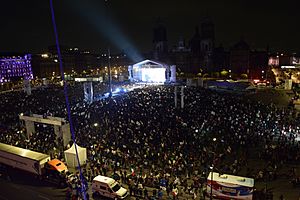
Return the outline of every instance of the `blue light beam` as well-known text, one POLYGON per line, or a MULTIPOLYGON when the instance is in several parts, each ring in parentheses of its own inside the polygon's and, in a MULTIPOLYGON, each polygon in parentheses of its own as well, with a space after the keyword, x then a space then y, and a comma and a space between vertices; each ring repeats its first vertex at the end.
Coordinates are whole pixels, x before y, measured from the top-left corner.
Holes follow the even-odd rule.
POLYGON ((109 40, 109 42, 119 49, 124 51, 132 61, 137 62, 143 60, 143 59, 139 52, 129 40, 116 25, 110 17, 108 17, 108 4, 106 9, 102 6, 93 6, 84 2, 75 1, 73 0, 71 4, 78 10, 79 10, 81 15, 86 18, 87 22, 95 27, 105 38, 109 40))

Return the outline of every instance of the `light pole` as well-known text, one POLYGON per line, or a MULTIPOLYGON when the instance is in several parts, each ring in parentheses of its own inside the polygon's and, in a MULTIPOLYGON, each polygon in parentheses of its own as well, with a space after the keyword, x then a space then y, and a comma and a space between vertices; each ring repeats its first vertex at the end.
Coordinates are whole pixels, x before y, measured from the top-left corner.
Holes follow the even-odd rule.
POLYGON ((211 167, 210 165, 211 173, 211 179, 210 192, 210 200, 214 199, 212 198, 213 196, 213 187, 212 189, 213 181, 213 171, 214 167, 213 163, 211 167))
POLYGON ((111 71, 110 58, 110 49, 108 46, 108 67, 109 81, 109 95, 112 96, 112 90, 111 79, 112 79, 111 75, 111 71))
MULTIPOLYGON (((110 58, 110 48, 108 43, 107 47, 108 51, 108 74, 109 78, 108 76, 109 86, 109 95, 111 98, 112 94, 112 88, 111 81, 112 83, 111 79, 112 81, 111 73, 110 58)), ((105 4, 106 16, 107 20, 106 20, 107 22, 105 23, 108 23, 108 12, 109 14, 108 5, 108 0, 104 0, 105 4)))
MULTIPOLYGON (((210 193, 210 200, 214 199, 213 198, 213 178, 214 164, 215 156, 215 152, 212 151, 213 155, 212 160, 213 158, 212 162, 212 165, 210 166, 211 172, 211 181, 210 190, 211 188, 210 193)), ((214 146, 217 139, 215 137, 211 140, 213 140, 213 144, 214 146)), ((215 146, 214 147, 215 149, 215 146)))

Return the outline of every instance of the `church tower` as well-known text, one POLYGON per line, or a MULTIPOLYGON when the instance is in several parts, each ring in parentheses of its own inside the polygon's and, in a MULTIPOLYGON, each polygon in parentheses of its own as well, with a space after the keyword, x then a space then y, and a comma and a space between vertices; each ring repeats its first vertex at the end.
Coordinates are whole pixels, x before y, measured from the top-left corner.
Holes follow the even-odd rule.
POLYGON ((195 33, 190 42, 190 45, 191 51, 194 55, 197 54, 195 55, 200 55, 201 49, 201 44, 200 46, 201 38, 199 30, 199 28, 197 25, 195 28, 195 33))
POLYGON ((156 23, 156 25, 153 29, 153 43, 154 59, 158 60, 167 55, 168 51, 167 38, 167 34, 166 29, 161 20, 159 18, 156 23))
POLYGON ((201 53, 203 56, 203 67, 207 69, 206 70, 210 71, 212 67, 213 61, 213 55, 212 55, 214 50, 215 36, 214 25, 211 19, 210 18, 206 18, 202 21, 201 26, 201 40, 200 44, 201 48, 201 53))
POLYGON ((214 29, 214 25, 210 19, 208 18, 206 18, 202 21, 201 26, 201 51, 203 52, 210 53, 213 51, 214 47, 215 34, 214 29))

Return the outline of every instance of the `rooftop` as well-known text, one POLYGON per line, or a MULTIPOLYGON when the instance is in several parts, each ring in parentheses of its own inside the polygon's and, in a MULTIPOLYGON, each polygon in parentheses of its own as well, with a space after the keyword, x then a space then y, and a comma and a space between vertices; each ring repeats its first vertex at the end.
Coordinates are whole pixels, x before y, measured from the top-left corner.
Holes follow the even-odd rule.
POLYGON ((112 178, 99 175, 97 176, 92 180, 95 181, 106 183, 109 185, 113 185, 111 184, 115 183, 115 180, 112 178))

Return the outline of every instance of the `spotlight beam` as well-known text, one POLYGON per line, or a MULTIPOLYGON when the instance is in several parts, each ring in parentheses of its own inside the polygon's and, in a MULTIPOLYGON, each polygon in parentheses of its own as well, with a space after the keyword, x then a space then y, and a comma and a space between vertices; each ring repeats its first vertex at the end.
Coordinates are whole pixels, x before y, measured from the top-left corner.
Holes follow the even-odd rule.
MULTIPOLYGON (((101 7, 94 5, 94 6, 90 4, 84 3, 80 1, 72 0, 69 4, 73 5, 76 10, 78 10, 81 15, 85 18, 88 23, 96 28, 99 33, 109 40, 111 44, 112 44, 120 50, 124 50, 124 51, 132 61, 137 62, 143 60, 143 58, 138 51, 125 35, 124 35, 120 29, 112 19, 105 16, 105 6, 101 6, 101 7)), ((106 4, 109 1, 105 1, 106 4)))

